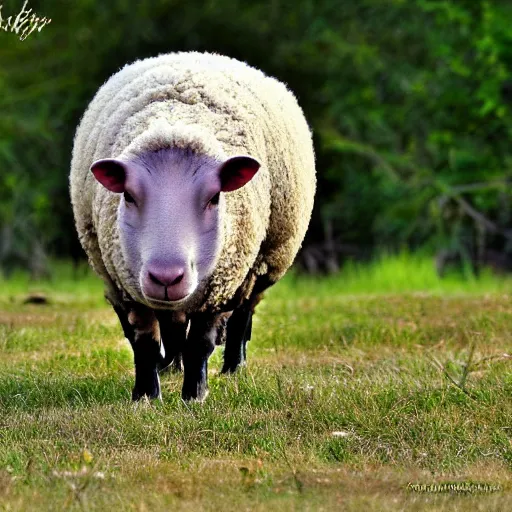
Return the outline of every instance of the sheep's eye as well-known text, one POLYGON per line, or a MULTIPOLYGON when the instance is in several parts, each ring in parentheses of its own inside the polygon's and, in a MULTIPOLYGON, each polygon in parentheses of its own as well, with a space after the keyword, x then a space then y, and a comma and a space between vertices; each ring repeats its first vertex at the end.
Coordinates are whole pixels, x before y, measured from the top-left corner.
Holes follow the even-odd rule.
POLYGON ((126 202, 131 204, 135 204, 135 201, 132 195, 125 191, 124 194, 124 198, 126 202))
POLYGON ((210 207, 218 205, 220 196, 220 192, 219 192, 213 196, 210 200, 208 204, 209 208, 210 207))

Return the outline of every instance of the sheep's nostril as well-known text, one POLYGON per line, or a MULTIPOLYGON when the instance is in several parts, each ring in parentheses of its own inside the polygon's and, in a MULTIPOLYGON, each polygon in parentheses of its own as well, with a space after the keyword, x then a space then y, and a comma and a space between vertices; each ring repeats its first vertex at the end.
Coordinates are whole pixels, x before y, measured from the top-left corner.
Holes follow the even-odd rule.
POLYGON ((162 286, 166 286, 163 282, 156 277, 153 273, 149 272, 148 272, 150 280, 155 284, 162 286))
POLYGON ((155 284, 163 287, 167 287, 176 285, 180 283, 183 279, 185 274, 184 269, 180 268, 176 268, 174 269, 168 269, 165 271, 156 273, 155 271, 148 271, 148 276, 151 282, 155 284))
POLYGON ((170 284, 170 286, 172 286, 180 283, 182 280, 184 276, 184 272, 176 276, 176 278, 170 284))

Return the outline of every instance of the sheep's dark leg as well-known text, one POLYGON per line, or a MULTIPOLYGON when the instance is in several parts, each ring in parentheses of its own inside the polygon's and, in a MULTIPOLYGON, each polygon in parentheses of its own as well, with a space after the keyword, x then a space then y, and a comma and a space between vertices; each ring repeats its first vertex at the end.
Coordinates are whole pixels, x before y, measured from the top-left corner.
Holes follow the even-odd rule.
POLYGON ((135 374, 135 384, 132 393, 132 400, 137 401, 145 396, 151 399, 157 398, 161 398, 161 393, 160 382, 158 374, 158 366, 161 362, 163 358, 162 347, 158 323, 154 312, 146 308, 138 307, 134 307, 128 315, 129 324, 133 327, 135 334, 132 346, 134 352, 135 374))
POLYGON ((216 316, 204 314, 200 314, 192 318, 189 333, 183 351, 184 379, 182 391, 182 398, 186 401, 192 400, 203 401, 206 397, 208 393, 207 378, 208 360, 215 347, 218 334, 218 325, 221 320, 221 316, 216 316))
POLYGON ((160 373, 167 370, 178 372, 182 372, 182 353, 186 340, 186 336, 188 320, 184 314, 179 315, 171 311, 155 311, 159 324, 165 355, 159 366, 160 373))
POLYGON ((132 393, 132 400, 138 400, 145 396, 149 398, 161 398, 160 380, 158 376, 157 365, 161 365, 164 358, 163 347, 161 342, 158 322, 153 311, 136 303, 123 301, 113 284, 112 284, 106 288, 105 296, 112 306, 119 319, 125 336, 131 344, 134 353, 135 373, 135 383, 132 393))
POLYGON ((113 309, 117 315, 122 327, 125 338, 129 341, 132 347, 135 339, 135 333, 134 329, 130 324, 128 320, 128 314, 125 309, 118 305, 113 305, 113 309))
POLYGON ((123 302, 113 285, 106 287, 105 294, 105 298, 112 306, 117 315, 122 327, 124 335, 133 347, 135 337, 135 331, 132 325, 129 323, 128 316, 130 309, 129 303, 123 302))
POLYGON ((261 276, 256 282, 251 297, 234 310, 228 322, 225 348, 224 353, 224 363, 222 369, 222 373, 234 373, 246 361, 247 357, 246 346, 252 335, 252 317, 256 306, 263 297, 263 292, 273 284, 267 277, 261 276))
POLYGON ((246 350, 247 346, 247 342, 251 340, 252 334, 252 321, 253 313, 254 311, 252 310, 249 316, 249 318, 244 338, 243 345, 243 361, 247 361, 247 354, 246 350))
POLYGON ((246 347, 247 341, 251 339, 252 327, 252 315, 253 313, 250 302, 247 302, 235 310, 229 319, 227 326, 226 342, 224 352, 224 363, 222 369, 222 373, 232 373, 236 371, 240 365, 244 364, 246 357, 246 347))

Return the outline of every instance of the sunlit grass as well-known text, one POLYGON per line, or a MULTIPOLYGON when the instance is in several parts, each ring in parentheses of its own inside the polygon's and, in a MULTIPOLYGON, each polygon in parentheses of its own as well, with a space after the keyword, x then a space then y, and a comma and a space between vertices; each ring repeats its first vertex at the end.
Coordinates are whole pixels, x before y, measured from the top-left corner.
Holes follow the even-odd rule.
POLYGON ((369 262, 361 262, 347 261, 338 274, 321 279, 315 276, 304 276, 291 272, 285 277, 284 282, 287 286, 276 286, 276 293, 309 293, 313 296, 336 294, 381 294, 392 293, 425 292, 436 294, 479 293, 509 293, 512 289, 512 277, 503 275, 495 275, 488 269, 484 269, 477 277, 469 271, 459 273, 451 272, 441 279, 437 274, 433 257, 413 254, 405 251, 395 255, 384 254, 369 262))
POLYGON ((105 303, 103 295, 103 283, 84 262, 77 266, 68 261, 56 261, 51 264, 49 276, 39 280, 34 280, 25 272, 17 271, 7 277, 0 274, 0 300, 3 308, 12 309, 21 300, 32 294, 43 294, 57 308, 63 305, 71 308, 75 305, 82 307, 102 307, 105 303))

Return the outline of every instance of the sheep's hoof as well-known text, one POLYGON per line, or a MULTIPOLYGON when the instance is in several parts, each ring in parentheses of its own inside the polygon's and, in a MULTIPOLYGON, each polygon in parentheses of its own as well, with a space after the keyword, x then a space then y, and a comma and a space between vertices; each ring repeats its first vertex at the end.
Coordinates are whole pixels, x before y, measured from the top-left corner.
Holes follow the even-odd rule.
POLYGON ((206 379, 201 379, 193 381, 185 377, 182 390, 182 399, 186 402, 202 402, 205 400, 209 393, 206 379))
POLYGON ((191 396, 182 392, 182 400, 187 403, 203 403, 206 399, 209 393, 209 389, 206 389, 201 395, 195 396, 191 396))
POLYGON ((221 372, 223 374, 233 374, 235 373, 242 368, 246 366, 246 362, 244 360, 241 360, 232 362, 225 361, 224 363, 221 372))
POLYGON ((155 368, 151 373, 143 376, 139 375, 136 376, 136 380, 134 388, 132 392, 132 401, 138 401, 146 397, 149 399, 161 399, 161 393, 160 382, 158 372, 155 368))

